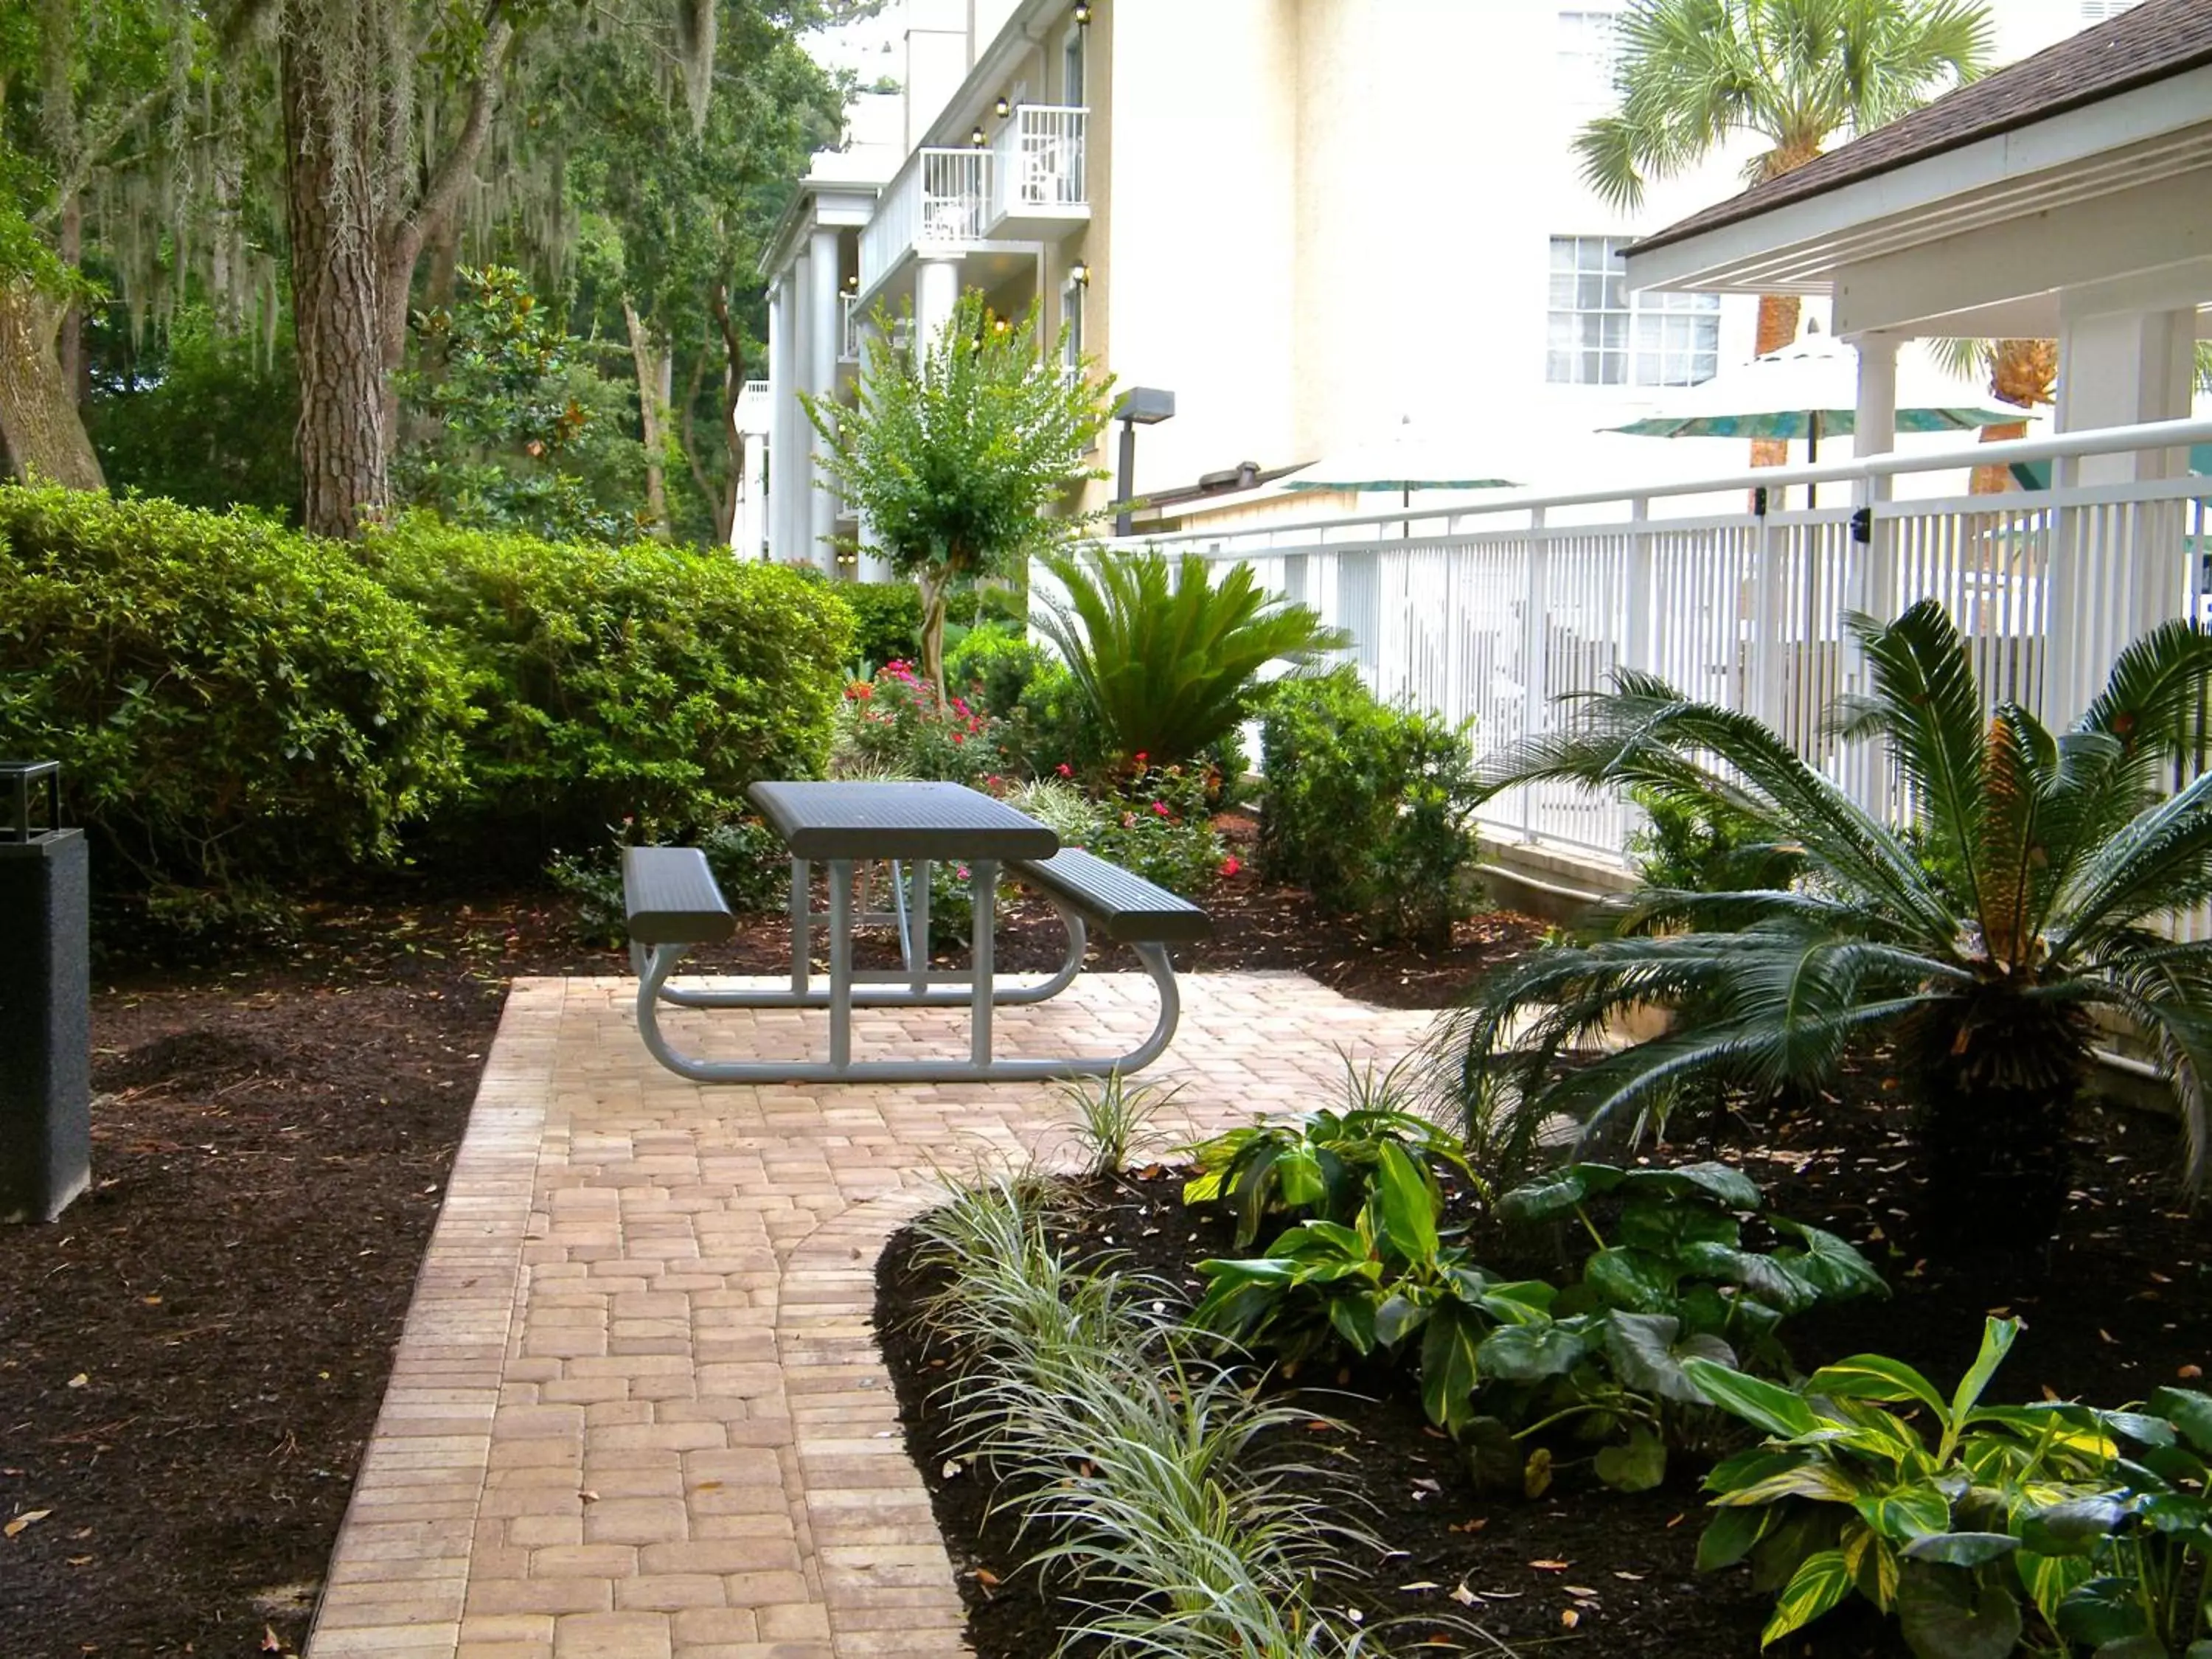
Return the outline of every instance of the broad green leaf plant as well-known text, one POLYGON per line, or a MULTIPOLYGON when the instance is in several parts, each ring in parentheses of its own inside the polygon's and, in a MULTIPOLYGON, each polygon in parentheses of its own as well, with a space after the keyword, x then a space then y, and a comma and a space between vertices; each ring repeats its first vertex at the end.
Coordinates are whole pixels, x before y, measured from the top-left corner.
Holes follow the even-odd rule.
POLYGON ((823 487, 834 487, 858 507, 881 553, 900 575, 919 580, 923 599, 923 669, 943 702, 945 606, 955 584, 1012 570, 1024 556, 1049 550, 1096 516, 1057 512, 1072 485, 1108 476, 1089 461, 1107 419, 1112 379, 1062 373, 1060 350, 1041 354, 1035 315, 1010 325, 992 314, 979 291, 969 290, 934 338, 898 343, 917 330, 910 309, 902 327, 880 307, 875 313, 853 405, 801 395, 809 418, 827 443, 823 487))
POLYGON ((2036 1534, 2036 1517, 2052 1516, 2045 1528, 2065 1532, 2074 1518, 2066 1508, 2115 1456, 2115 1443, 2095 1413, 2069 1405, 1985 1406, 1981 1399, 2017 1335, 2017 1320, 1990 1318, 1978 1357, 1948 1397, 1912 1366, 1880 1354, 1860 1354, 1819 1370, 1793 1390, 1700 1358, 1685 1361, 1686 1372, 1705 1396, 1764 1434, 1763 1444, 1721 1462, 1705 1483, 1718 1511, 1699 1542, 1698 1565, 1710 1571, 1751 1559, 1756 1580, 1778 1595, 1761 1644, 1774 1644, 1858 1594, 1895 1617, 1918 1659, 2006 1659, 2022 1638, 2022 1592, 2053 1625, 2092 1576, 2087 1555, 2036 1534))
POLYGON ((1570 1115, 1589 1137, 1638 1121, 1693 1079, 1758 1091, 1827 1085, 1848 1054, 1892 1065, 1921 1118, 1929 1196, 1923 1223, 1940 1249, 2030 1250, 2050 1236, 2066 1189, 2066 1115, 2090 1067, 2093 1016, 2118 1016, 2151 1038, 2186 1132, 2185 1179, 2201 1184, 2208 1146, 2204 1079, 2212 1063, 2212 942, 2169 939, 2160 922, 2212 895, 2212 772, 2190 778, 2212 692, 2212 637, 2176 622, 2150 632, 2120 653, 2104 687, 2070 729, 2055 733, 2019 704, 1985 705, 1959 630, 1937 605, 1923 601, 1887 624, 1854 619, 1871 688, 1833 711, 1845 737, 1878 740, 1905 819, 1895 824, 1869 811, 1756 719, 1686 696, 1654 676, 1624 672, 1561 724, 1502 758, 1488 779, 1492 790, 1553 779, 1726 811, 1796 866, 1787 884, 1712 891, 1646 885, 1625 901, 1612 936, 1541 950, 1491 976, 1438 1042, 1437 1083, 1474 1121, 1498 1109, 1570 1115), (1652 1002, 1675 1011, 1672 1030, 1574 1069, 1561 1059, 1625 1011, 1652 1002))

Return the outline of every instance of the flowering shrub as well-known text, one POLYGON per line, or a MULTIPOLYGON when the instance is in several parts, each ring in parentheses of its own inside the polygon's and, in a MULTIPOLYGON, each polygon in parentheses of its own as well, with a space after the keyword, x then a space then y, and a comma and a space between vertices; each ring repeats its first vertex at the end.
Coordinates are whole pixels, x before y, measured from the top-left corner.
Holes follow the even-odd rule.
POLYGON ((838 763, 896 772, 916 779, 957 781, 974 785, 1001 769, 991 718, 962 696, 951 696, 940 711, 934 690, 908 661, 895 659, 878 671, 872 680, 854 681, 846 688, 834 757, 838 763))
POLYGON ((1152 768, 1139 755, 1139 769, 1127 779, 1117 794, 1098 804, 1097 825, 1081 844, 1092 853, 1184 896, 1195 899, 1203 896, 1230 861, 1206 810, 1206 777, 1202 770, 1178 766, 1152 768))

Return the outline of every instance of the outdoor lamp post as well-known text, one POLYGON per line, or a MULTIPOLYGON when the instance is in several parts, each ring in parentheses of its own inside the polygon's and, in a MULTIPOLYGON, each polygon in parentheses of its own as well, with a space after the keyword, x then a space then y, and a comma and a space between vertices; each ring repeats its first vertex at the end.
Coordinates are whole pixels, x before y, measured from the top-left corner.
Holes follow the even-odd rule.
POLYGON ((58 763, 0 763, 0 1223, 52 1220, 89 1185, 89 1018, 88 849, 82 830, 59 828, 58 763), (33 828, 33 803, 43 796, 44 824, 33 828))
POLYGON ((1125 537, 1133 532, 1133 484, 1136 425, 1152 425, 1174 417, 1176 402, 1173 391, 1134 386, 1126 392, 1115 407, 1111 416, 1121 422, 1119 456, 1118 499, 1121 505, 1115 517, 1115 536, 1125 537))

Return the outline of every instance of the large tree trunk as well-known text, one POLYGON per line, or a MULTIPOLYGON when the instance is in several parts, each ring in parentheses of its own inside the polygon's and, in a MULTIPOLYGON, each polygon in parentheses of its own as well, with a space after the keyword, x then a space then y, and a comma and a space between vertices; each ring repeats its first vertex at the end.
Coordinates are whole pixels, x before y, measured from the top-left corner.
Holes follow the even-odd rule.
MULTIPOLYGON (((304 526, 312 533, 344 538, 358 535, 364 514, 381 514, 389 502, 389 438, 382 327, 386 311, 380 244, 376 167, 381 139, 370 99, 358 88, 333 85, 315 48, 287 29, 282 51, 282 98, 289 161, 287 191, 301 409, 298 440, 302 471, 304 526)), ((368 9, 355 27, 375 28, 376 15, 368 9)))
POLYGON ((21 280, 0 285, 0 431, 4 431, 13 477, 23 481, 39 479, 79 489, 104 490, 104 475, 79 413, 75 386, 64 372, 56 345, 65 307, 21 280))
POLYGON ((669 343, 635 309, 629 296, 623 295, 623 306, 639 394, 642 445, 646 459, 647 509, 657 537, 667 540, 671 536, 665 477, 667 420, 672 378, 672 358, 669 343))
MULTIPOLYGON (((2026 409, 2050 404, 2055 397, 2057 343, 2054 340, 2006 339, 1993 343, 1990 388, 1999 400, 2026 409)), ((1974 468, 1969 489, 1972 494, 2006 493, 2016 486, 2008 465, 1985 465, 1974 468)), ((1983 428, 1979 441, 1994 442, 2025 437, 2029 428, 2027 420, 1983 428)))

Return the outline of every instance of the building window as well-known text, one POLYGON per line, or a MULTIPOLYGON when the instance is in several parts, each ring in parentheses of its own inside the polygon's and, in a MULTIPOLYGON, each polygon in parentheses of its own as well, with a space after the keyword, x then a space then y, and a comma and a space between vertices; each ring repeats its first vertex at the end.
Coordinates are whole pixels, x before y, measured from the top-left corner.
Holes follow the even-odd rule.
POLYGON ((1062 105, 1068 106, 1082 106, 1085 100, 1085 31, 1080 25, 1071 27, 1064 39, 1062 58, 1062 105))
POLYGON ((1085 283, 1070 280, 1061 289, 1061 318, 1064 328, 1061 364, 1063 373, 1072 378, 1080 373, 1084 346, 1084 309, 1086 288, 1085 283))
POLYGON ((1617 11, 1594 6, 1559 11, 1558 59, 1561 87, 1579 96, 1599 97, 1611 94, 1615 78, 1617 11))
POLYGON ((2139 0, 2081 0, 2081 16, 2084 25, 2094 25, 2109 20, 2133 8, 2139 0))
POLYGON ((1720 299, 1709 294, 1629 294, 1619 254, 1626 240, 1598 237, 1557 237, 1551 239, 1547 379, 1553 383, 1685 386, 1711 379, 1717 370, 1720 299))

